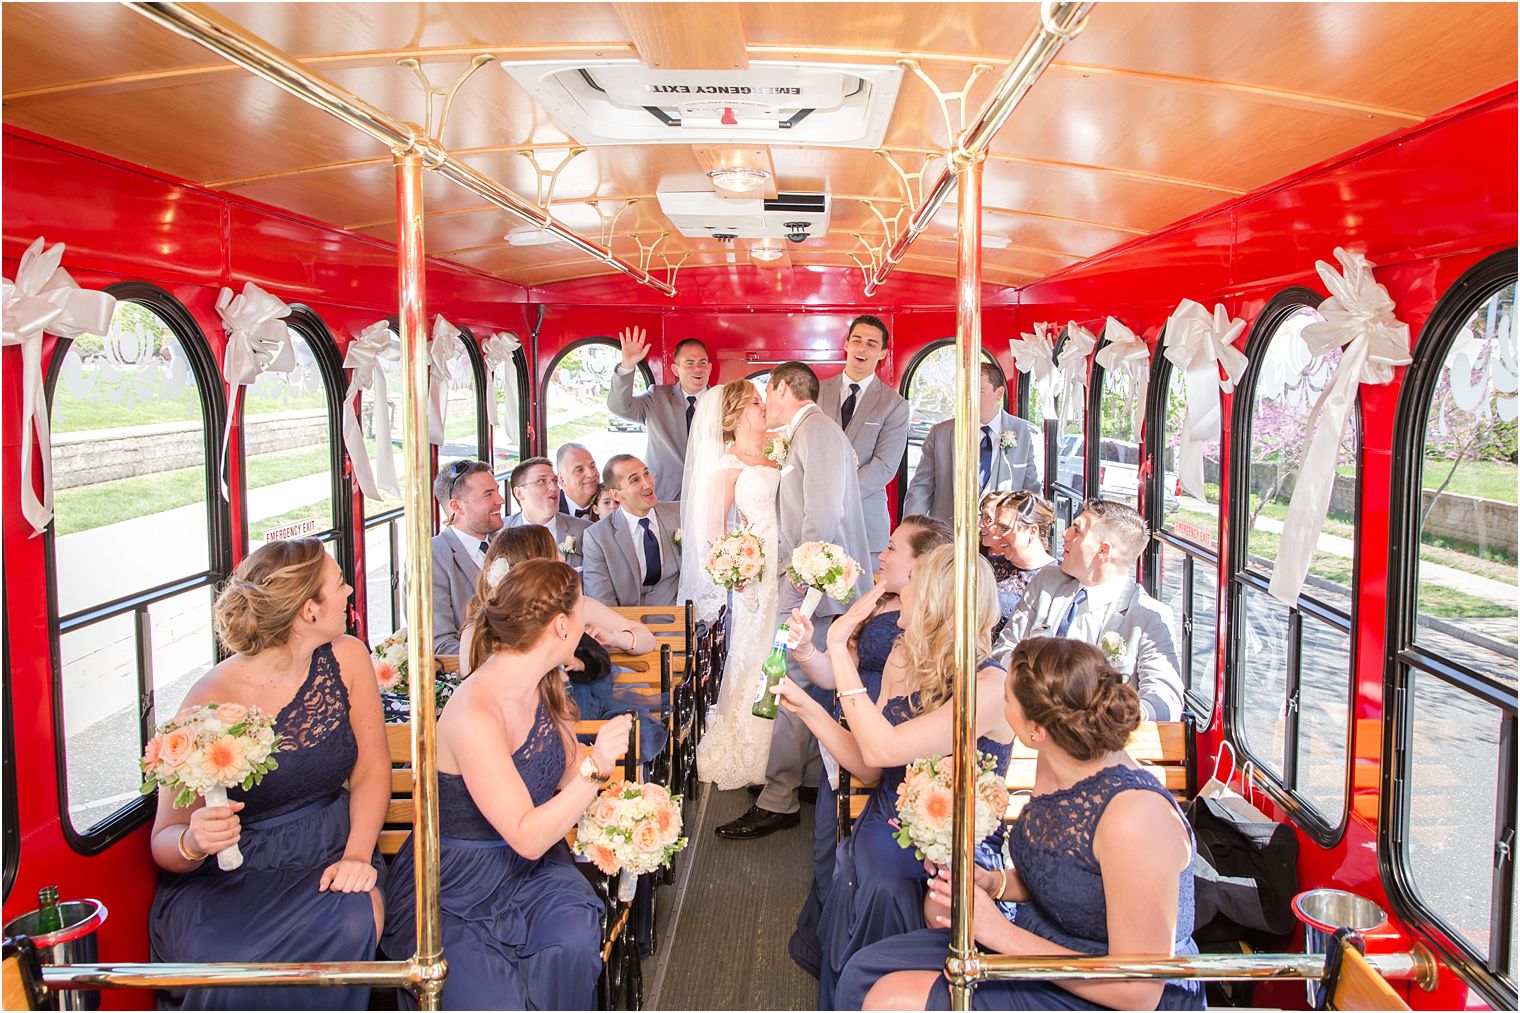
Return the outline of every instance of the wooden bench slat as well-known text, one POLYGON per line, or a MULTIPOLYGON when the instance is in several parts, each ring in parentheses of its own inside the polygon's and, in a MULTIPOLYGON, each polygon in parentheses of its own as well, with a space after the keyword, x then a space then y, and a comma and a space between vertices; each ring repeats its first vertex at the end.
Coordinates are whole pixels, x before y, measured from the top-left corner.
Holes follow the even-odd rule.
MULTIPOLYGON (((1033 788, 1037 760, 1030 759, 1014 759, 1010 761, 1005 781, 1010 790, 1033 788)), ((1169 791, 1185 791, 1187 786, 1187 776, 1185 768, 1172 765, 1160 765, 1146 764, 1144 768, 1156 776, 1169 791)))

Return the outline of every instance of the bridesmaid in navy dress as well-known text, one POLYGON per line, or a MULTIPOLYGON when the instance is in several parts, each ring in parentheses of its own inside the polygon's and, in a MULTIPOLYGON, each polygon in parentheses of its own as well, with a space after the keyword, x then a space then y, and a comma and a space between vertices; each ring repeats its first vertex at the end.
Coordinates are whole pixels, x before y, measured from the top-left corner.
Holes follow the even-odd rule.
MULTIPOLYGON (((561 686, 560 666, 572 657, 584 626, 579 575, 563 562, 538 559, 513 566, 481 608, 473 648, 478 664, 439 719, 437 749, 441 835, 440 882, 443 945, 450 967, 441 998, 445 1009, 593 1009, 600 965, 602 903, 574 863, 564 839, 594 799, 627 747, 632 719, 627 714, 611 719, 598 735, 589 757, 580 760, 572 729, 575 714, 561 686)), ((391 914, 380 945, 391 959, 404 959, 415 950, 414 849, 407 845, 398 853, 386 896, 391 914)))
MULTIPOLYGON (((953 727, 950 703, 952 680, 953 547, 946 545, 932 550, 916 563, 913 579, 900 595, 908 623, 886 662, 878 704, 872 702, 842 646, 882 593, 875 587, 832 625, 828 637, 836 682, 849 731, 794 684, 784 680, 778 693, 845 768, 866 781, 878 781, 860 819, 837 851, 833 884, 825 900, 819 930, 822 956, 819 980, 819 1009, 835 1009, 835 985, 846 963, 858 950, 881 939, 923 927, 923 903, 927 878, 923 863, 894 839, 897 788, 909 763, 925 756, 951 752, 953 727)), ((978 667, 978 747, 996 758, 999 771, 1006 770, 1013 737, 1001 707, 1002 671, 986 660, 978 667)), ((990 648, 990 632, 998 617, 993 578, 985 560, 978 559, 976 608, 979 655, 985 658, 990 648)), ((993 849, 988 848, 984 858, 993 863, 993 849)))
MULTIPOLYGON (((152 960, 163 962, 288 962, 372 960, 383 913, 377 882, 382 868, 375 845, 388 801, 390 774, 376 678, 366 647, 344 633, 349 586, 318 540, 272 541, 245 558, 218 598, 214 618, 218 637, 235 655, 213 668, 189 692, 184 705, 223 704, 255 705, 273 715, 281 740, 276 768, 251 790, 229 789, 229 806, 173 808, 170 795, 161 791, 151 842, 154 859, 164 871, 151 911, 149 929, 152 960), (245 858, 241 868, 225 873, 209 855, 236 843, 245 858)), ((160 994, 160 1009, 367 1009, 368 988, 274 988, 194 989, 160 994)))
MULTIPOLYGON (((857 666, 861 682, 873 702, 879 698, 883 670, 891 651, 902 631, 899 594, 911 579, 913 565, 921 555, 952 540, 952 531, 943 521, 924 515, 910 515, 900 520, 879 560, 876 585, 884 588, 873 615, 858 627, 848 646, 857 666)), ((820 974, 820 946, 818 931, 824 900, 832 887, 838 826, 836 792, 826 770, 821 773, 815 816, 814 873, 811 888, 799 915, 787 949, 795 962, 815 978, 820 974)), ((813 685, 832 691, 835 681, 827 652, 809 648, 794 656, 813 685)), ((793 613, 792 628, 801 631, 809 623, 798 613, 793 613)), ((838 702, 834 704, 834 718, 840 717, 838 702)), ((806 639, 797 642, 811 644, 811 628, 806 639)))
MULTIPOLYGON (((1190 934, 1193 921, 1193 841, 1184 817, 1162 784, 1123 751, 1141 716, 1138 694, 1095 647, 1069 639, 1031 638, 1012 651, 1006 696, 1007 720, 1023 743, 1038 752, 1036 790, 1008 834, 1012 869, 976 872, 973 915, 977 943, 994 952, 1025 956, 1120 953, 1163 956, 1198 953, 1190 934), (1011 923, 994 904, 998 898, 1017 901, 1017 913, 1011 923)), ((847 966, 838 991, 841 1009, 949 1010, 948 985, 941 972, 948 948, 948 869, 938 869, 931 883, 928 913, 939 926, 889 939, 858 953, 847 966)), ((989 981, 974 988, 973 1008, 995 1010, 1204 1009, 1203 985, 1199 981, 989 981)))

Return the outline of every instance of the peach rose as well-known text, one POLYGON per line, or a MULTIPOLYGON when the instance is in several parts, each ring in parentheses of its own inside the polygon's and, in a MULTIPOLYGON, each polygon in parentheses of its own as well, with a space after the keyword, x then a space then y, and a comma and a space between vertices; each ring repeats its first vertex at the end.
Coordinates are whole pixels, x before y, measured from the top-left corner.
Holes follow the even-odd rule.
POLYGON ((953 795, 945 786, 935 785, 928 788, 921 796, 919 805, 926 825, 936 830, 942 830, 949 825, 953 812, 953 795))
POLYGON ((632 845, 638 851, 644 853, 653 853, 662 847, 661 835, 655 822, 651 820, 642 820, 635 827, 632 836, 632 845))
POLYGON ((585 853, 595 867, 603 873, 610 876, 616 874, 621 870, 616 856, 612 849, 601 843, 593 843, 587 847, 585 853))
POLYGON ((644 800, 655 805, 662 805, 669 802, 670 798, 669 792, 664 786, 651 782, 647 782, 641 785, 641 790, 644 800))
POLYGON ((608 826, 616 820, 618 808, 614 801, 604 796, 595 800, 590 809, 590 818, 597 825, 603 827, 608 826))
POLYGON ((144 752, 142 763, 145 769, 153 769, 159 762, 163 740, 163 736, 155 734, 147 743, 144 752))
POLYGON ((181 728, 171 731, 163 737, 159 752, 160 760, 165 770, 172 771, 181 766, 189 755, 194 745, 193 736, 189 730, 181 728))
POLYGON ((217 706, 215 712, 217 719, 223 722, 229 727, 238 723, 247 715, 248 707, 235 703, 224 703, 217 706))
POLYGON ((202 763, 202 770, 209 776, 222 781, 237 779, 245 764, 245 752, 241 742, 230 736, 221 736, 205 747, 202 763))
POLYGON ((394 688, 399 684, 400 678, 399 669, 389 661, 381 660, 375 666, 375 673, 379 687, 383 690, 389 690, 394 688))

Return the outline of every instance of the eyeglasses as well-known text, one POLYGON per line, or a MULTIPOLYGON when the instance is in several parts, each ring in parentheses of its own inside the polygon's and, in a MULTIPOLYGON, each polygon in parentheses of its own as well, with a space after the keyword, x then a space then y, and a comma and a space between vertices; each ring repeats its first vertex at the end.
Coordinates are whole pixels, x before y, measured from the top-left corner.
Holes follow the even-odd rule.
POLYGON ((547 476, 535 480, 522 482, 519 487, 532 487, 542 489, 557 487, 561 484, 556 476, 547 476))

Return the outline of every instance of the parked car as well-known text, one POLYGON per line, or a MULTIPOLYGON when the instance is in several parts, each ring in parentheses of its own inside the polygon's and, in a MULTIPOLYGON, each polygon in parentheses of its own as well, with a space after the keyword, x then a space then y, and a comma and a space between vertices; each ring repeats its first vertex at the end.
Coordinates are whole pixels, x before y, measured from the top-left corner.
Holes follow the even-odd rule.
MULTIPOLYGON (((1098 493, 1107 499, 1116 500, 1134 506, 1138 501, 1138 470, 1140 458, 1139 444, 1104 437, 1100 443, 1098 493)), ((1063 438, 1057 464, 1057 482, 1082 495, 1086 495, 1085 482, 1084 437, 1071 433, 1063 438)))
POLYGON ((615 414, 609 414, 606 430, 614 432, 645 432, 642 424, 619 416, 615 414))
POLYGON ((941 414, 932 412, 926 412, 910 420, 908 441, 909 445, 921 444, 927 436, 930 429, 936 424, 944 420, 945 416, 941 414))

